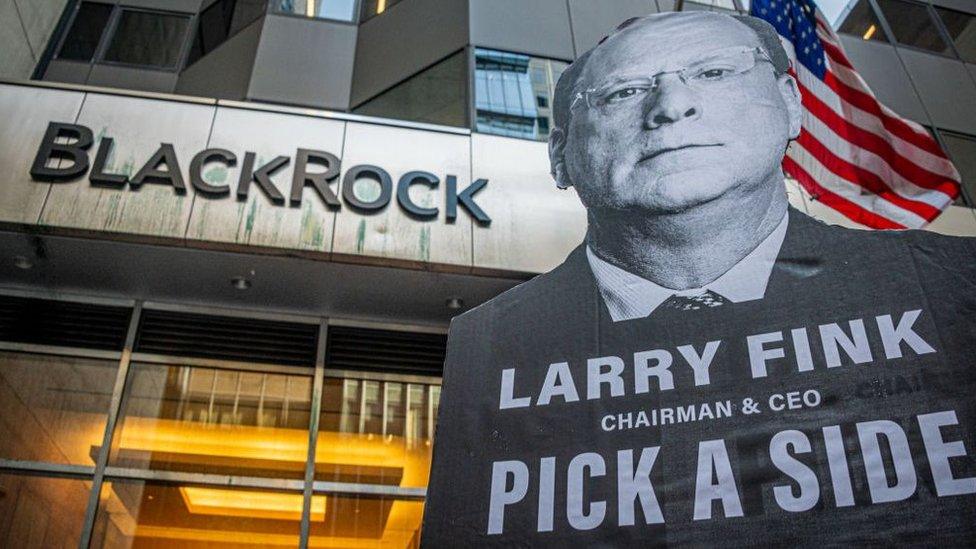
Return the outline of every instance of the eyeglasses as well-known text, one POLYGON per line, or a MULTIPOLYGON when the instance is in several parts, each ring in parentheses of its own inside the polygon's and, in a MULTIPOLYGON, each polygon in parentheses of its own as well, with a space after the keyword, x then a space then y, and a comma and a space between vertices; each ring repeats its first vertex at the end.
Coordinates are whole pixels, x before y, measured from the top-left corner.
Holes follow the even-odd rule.
POLYGON ((685 85, 700 91, 707 91, 726 85, 730 81, 754 68, 759 61, 772 62, 768 55, 759 47, 739 47, 719 50, 704 55, 684 68, 659 72, 651 76, 615 81, 577 93, 570 108, 582 105, 605 112, 640 103, 646 94, 656 92, 660 86, 660 77, 667 74, 675 74, 685 85))

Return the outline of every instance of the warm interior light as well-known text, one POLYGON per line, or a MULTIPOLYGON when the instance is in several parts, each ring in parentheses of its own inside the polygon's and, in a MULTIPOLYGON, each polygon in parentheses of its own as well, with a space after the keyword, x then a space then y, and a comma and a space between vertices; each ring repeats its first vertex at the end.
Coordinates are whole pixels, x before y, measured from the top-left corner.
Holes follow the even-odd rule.
POLYGON ((306 15, 309 17, 315 17, 315 0, 306 0, 306 15))
POLYGON ((384 12, 386 8, 386 0, 378 0, 376 12, 378 14, 380 14, 384 12))
MULTIPOLYGON (((301 520, 303 497, 302 493, 279 493, 256 491, 230 490, 216 488, 186 487, 181 486, 179 490, 190 513, 197 514, 290 520, 301 520)), ((311 519, 320 521, 325 519, 326 496, 313 496, 311 503, 311 519)))
POLYGON ((863 36, 863 40, 868 40, 873 36, 876 31, 876 27, 873 23, 868 29, 863 36))

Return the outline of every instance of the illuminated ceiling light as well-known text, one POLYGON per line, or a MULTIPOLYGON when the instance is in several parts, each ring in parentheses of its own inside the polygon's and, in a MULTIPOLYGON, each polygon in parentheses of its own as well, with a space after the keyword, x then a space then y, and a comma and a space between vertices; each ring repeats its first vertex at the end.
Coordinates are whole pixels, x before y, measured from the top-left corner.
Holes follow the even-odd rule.
POLYGON ((873 23, 868 29, 863 36, 864 41, 865 40, 869 40, 875 33, 877 29, 876 28, 876 27, 873 23))
POLYGON ((251 287, 252 283, 248 278, 242 276, 238 276, 231 279, 231 283, 234 288, 238 290, 243 291, 247 290, 251 287))
POLYGON ((386 4, 387 4, 386 0, 378 0, 376 11, 376 14, 380 14, 384 12, 386 8, 386 4))
POLYGON ((453 310, 459 310, 463 307, 464 303, 462 298, 458 297, 451 297, 446 300, 446 305, 448 309, 453 310))
MULTIPOLYGON (((301 520, 303 497, 302 493, 282 493, 181 486, 179 489, 189 513, 196 514, 289 520, 301 520)), ((324 521, 325 517, 326 497, 320 495, 312 496, 311 507, 312 520, 324 521)))
POLYGON ((23 270, 27 270, 31 269, 34 265, 32 261, 26 256, 18 255, 13 258, 13 264, 18 268, 23 270))

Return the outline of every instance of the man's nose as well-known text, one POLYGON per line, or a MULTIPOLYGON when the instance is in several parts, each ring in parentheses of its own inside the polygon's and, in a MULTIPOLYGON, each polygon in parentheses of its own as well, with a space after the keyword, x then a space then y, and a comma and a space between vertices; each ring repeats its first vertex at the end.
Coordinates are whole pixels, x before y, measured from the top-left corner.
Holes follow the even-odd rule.
POLYGON ((644 124, 649 129, 656 129, 669 124, 674 124, 684 120, 692 120, 700 118, 702 108, 699 94, 687 85, 675 74, 667 74, 658 77, 657 86, 652 102, 644 116, 644 124))

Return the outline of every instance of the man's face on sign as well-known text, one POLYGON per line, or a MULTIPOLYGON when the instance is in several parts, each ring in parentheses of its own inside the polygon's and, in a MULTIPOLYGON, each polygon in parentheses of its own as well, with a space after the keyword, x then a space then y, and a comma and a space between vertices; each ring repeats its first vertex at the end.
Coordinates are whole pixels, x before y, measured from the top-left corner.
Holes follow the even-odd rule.
POLYGON ((729 17, 706 14, 679 14, 644 19, 617 33, 595 49, 585 65, 576 87, 568 126, 553 150, 555 155, 562 153, 564 176, 575 186, 586 208, 618 210, 639 209, 652 213, 680 212, 723 196, 735 197, 766 190, 777 175, 788 139, 799 133, 799 97, 791 77, 777 75, 757 36, 750 28, 729 17))

